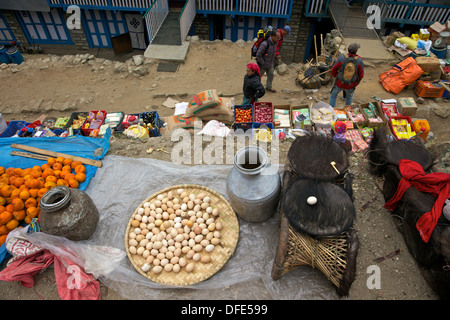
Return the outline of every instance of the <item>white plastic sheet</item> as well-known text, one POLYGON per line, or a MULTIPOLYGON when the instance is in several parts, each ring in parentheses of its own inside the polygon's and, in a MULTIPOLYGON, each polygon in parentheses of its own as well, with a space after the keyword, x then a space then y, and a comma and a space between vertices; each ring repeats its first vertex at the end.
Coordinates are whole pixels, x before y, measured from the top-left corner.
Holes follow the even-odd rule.
POLYGON ((89 240, 78 242, 73 242, 61 237, 52 236, 41 232, 25 235, 31 242, 49 250, 54 254, 69 258, 126 299, 226 299, 230 300, 265 299, 338 299, 335 288, 321 272, 308 266, 299 267, 283 275, 279 281, 272 281, 271 272, 279 235, 279 213, 263 223, 249 223, 239 218, 240 235, 238 243, 234 254, 221 270, 208 280, 188 287, 173 287, 152 282, 138 273, 128 259, 125 249, 125 231, 131 215, 141 202, 160 189, 179 184, 201 184, 218 192, 226 197, 226 178, 231 168, 231 165, 202 165, 189 167, 152 159, 137 159, 111 155, 104 158, 102 167, 97 170, 96 174, 85 191, 92 198, 100 213, 100 220, 97 230, 89 240))

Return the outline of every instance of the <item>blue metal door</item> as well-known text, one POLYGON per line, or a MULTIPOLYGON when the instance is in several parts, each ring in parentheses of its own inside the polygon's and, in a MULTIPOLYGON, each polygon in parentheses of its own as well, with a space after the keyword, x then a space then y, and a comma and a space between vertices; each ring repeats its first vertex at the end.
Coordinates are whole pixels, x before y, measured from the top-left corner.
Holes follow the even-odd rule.
POLYGON ((9 26, 6 20, 0 11, 0 44, 8 44, 12 41, 16 41, 16 39, 9 26))
POLYGON ((29 43, 46 44, 73 44, 64 19, 59 9, 54 8, 49 12, 25 11, 16 12, 16 15, 20 24, 29 43))
POLYGON ((83 23, 88 42, 90 47, 105 47, 112 48, 111 38, 118 35, 128 32, 126 21, 123 14, 119 11, 114 13, 113 11, 89 10, 83 10, 83 23))

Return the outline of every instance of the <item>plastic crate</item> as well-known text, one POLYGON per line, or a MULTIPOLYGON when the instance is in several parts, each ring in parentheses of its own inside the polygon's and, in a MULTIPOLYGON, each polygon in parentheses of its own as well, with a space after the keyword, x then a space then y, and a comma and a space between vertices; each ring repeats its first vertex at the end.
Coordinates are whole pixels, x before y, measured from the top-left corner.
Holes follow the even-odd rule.
MULTIPOLYGON (((153 129, 149 129, 149 133, 150 137, 156 137, 161 136, 160 128, 164 127, 164 123, 161 119, 156 111, 152 111, 150 112, 144 112, 139 114, 139 118, 142 119, 144 119, 146 115, 150 115, 154 116, 154 123, 152 123, 153 129)), ((144 124, 146 124, 145 122, 144 120, 144 124)))
POLYGON ((272 102, 255 102, 253 105, 253 121, 256 123, 273 123, 274 119, 274 113, 273 106, 272 102), (259 110, 263 109, 265 108, 270 108, 271 114, 271 116, 270 121, 265 121, 267 122, 260 121, 259 117, 258 116, 259 110))
POLYGON ((415 133, 411 117, 407 116, 394 116, 389 119, 389 127, 391 131, 392 134, 396 140, 409 139, 412 137, 402 137, 398 135, 394 129, 394 126, 393 121, 406 120, 409 125, 411 132, 415 133))
POLYGON ((0 136, 0 137, 4 138, 6 137, 10 137, 14 136, 17 131, 20 130, 29 124, 30 123, 28 123, 24 121, 11 121, 8 123, 8 127, 5 130, 0 136))
MULTIPOLYGON (((450 92, 448 91, 444 88, 444 92, 443 93, 442 98, 447 99, 449 99, 450 97, 450 92)), ((443 83, 448 87, 450 87, 450 81, 442 80, 443 83)), ((439 87, 441 87, 443 86, 439 83, 435 84, 439 87)))
MULTIPOLYGON (((252 129, 254 123, 252 122, 245 122, 247 123, 242 122, 240 123, 234 123, 234 130, 236 131, 241 130, 245 133, 247 131, 252 129)), ((234 133, 238 133, 240 132, 236 132, 234 133)))
POLYGON ((124 115, 124 116, 121 123, 115 130, 115 132, 122 132, 129 128, 130 124, 127 119, 128 119, 129 116, 135 116, 137 119, 136 123, 132 123, 132 124, 136 124, 139 123, 139 113, 134 113, 136 114, 128 114, 124 115))
MULTIPOLYGON (((68 131, 69 129, 73 124, 74 119, 78 118, 78 116, 80 116, 87 117, 89 113, 87 112, 73 112, 70 117, 68 121, 64 127, 63 128, 63 129, 68 131)), ((80 129, 71 129, 73 130, 73 134, 76 135, 81 133, 81 126, 80 129)))
POLYGON ((109 124, 108 121, 108 116, 112 114, 116 114, 120 117, 119 118, 117 125, 110 125, 111 130, 114 132, 121 128, 123 119, 124 119, 124 112, 115 112, 111 113, 108 113, 106 118, 105 119, 105 124, 109 124))
MULTIPOLYGON (((90 136, 91 133, 94 129, 87 127, 89 128, 85 128, 86 124, 88 123, 88 119, 86 119, 81 128, 81 131, 84 136, 90 136)), ((90 112, 96 114, 100 111, 104 114, 103 115, 100 125, 97 129, 100 129, 101 125, 103 125, 106 117, 107 113, 105 110, 95 110, 90 112)))
POLYGON ((253 105, 235 105, 234 110, 234 117, 235 123, 253 123, 254 121, 254 112, 253 105), (238 110, 248 110, 250 109, 251 111, 251 119, 248 119, 252 121, 250 121, 240 122, 236 120, 236 114, 238 110))
POLYGON ((414 89, 415 93, 420 97, 438 97, 436 98, 442 97, 445 90, 443 86, 436 87, 432 82, 428 81, 426 81, 418 80, 416 85, 414 89))

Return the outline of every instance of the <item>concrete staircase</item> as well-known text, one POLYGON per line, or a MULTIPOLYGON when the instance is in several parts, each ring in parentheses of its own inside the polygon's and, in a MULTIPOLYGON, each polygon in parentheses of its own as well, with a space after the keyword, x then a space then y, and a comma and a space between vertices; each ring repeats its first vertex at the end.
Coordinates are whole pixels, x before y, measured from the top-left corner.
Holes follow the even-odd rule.
POLYGON ((177 46, 181 45, 180 30, 180 24, 178 19, 180 12, 173 11, 171 10, 168 14, 166 18, 160 28, 152 43, 152 44, 157 45, 170 45, 177 46))

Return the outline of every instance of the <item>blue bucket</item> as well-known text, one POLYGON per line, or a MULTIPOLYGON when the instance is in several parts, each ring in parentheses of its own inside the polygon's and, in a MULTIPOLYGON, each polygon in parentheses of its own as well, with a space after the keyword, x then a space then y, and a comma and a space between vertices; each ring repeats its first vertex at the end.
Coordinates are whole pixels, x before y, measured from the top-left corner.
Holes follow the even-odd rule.
POLYGON ((447 48, 447 47, 440 48, 436 48, 432 46, 430 50, 431 52, 435 54, 438 59, 445 59, 447 48))
POLYGON ((13 46, 7 49, 7 55, 11 61, 11 62, 16 64, 20 64, 25 61, 17 47, 13 46))
POLYGON ((5 46, 4 45, 0 45, 0 63, 4 63, 9 64, 11 62, 9 58, 6 54, 6 50, 7 51, 5 46))

